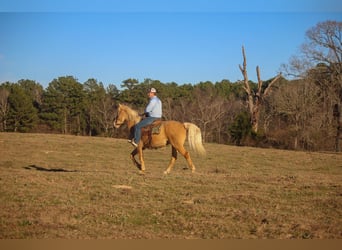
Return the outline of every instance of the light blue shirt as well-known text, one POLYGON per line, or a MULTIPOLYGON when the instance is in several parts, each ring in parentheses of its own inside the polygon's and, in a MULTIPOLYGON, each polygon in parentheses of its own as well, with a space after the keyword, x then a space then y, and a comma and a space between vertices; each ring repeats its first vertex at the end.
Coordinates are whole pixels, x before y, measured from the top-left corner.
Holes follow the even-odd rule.
POLYGON ((161 118, 162 116, 162 103, 160 99, 156 96, 155 96, 151 98, 145 110, 145 115, 146 113, 148 117, 161 118))

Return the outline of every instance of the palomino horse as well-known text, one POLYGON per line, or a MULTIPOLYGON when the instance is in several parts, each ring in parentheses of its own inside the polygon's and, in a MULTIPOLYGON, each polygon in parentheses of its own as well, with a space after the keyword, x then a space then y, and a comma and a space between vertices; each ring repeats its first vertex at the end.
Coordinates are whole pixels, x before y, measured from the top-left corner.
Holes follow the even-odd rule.
MULTIPOLYGON (((195 173, 195 167, 192 161, 189 153, 184 147, 186 136, 188 133, 188 141, 191 149, 200 155, 205 155, 205 150, 202 143, 201 131, 194 123, 182 123, 175 121, 161 121, 161 125, 158 134, 153 134, 143 133, 140 141, 138 145, 131 153, 131 158, 134 164, 140 169, 142 173, 145 171, 145 165, 143 155, 143 150, 147 148, 159 148, 171 143, 172 147, 172 154, 170 162, 167 169, 164 172, 164 174, 169 174, 177 158, 177 151, 184 156, 190 169, 195 173), (138 154, 140 163, 135 159, 135 155, 138 154)), ((119 128, 122 124, 126 123, 130 133, 134 127, 141 119, 137 111, 132 110, 131 108, 125 105, 119 104, 117 116, 114 121, 114 127, 119 128)))

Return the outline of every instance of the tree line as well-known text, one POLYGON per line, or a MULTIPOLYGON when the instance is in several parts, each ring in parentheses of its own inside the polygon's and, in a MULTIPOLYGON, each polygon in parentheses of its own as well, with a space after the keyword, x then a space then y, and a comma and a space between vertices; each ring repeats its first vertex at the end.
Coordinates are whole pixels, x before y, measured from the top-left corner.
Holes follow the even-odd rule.
POLYGON ((114 130, 113 123, 116 113, 117 103, 124 103, 142 112, 148 101, 146 93, 150 87, 155 87, 162 102, 164 119, 193 122, 201 128, 204 141, 208 142, 302 150, 313 150, 340 151, 341 130, 342 78, 341 22, 326 21, 312 28, 306 34, 309 40, 302 49, 302 53, 291 59, 289 64, 282 67, 288 76, 296 74, 295 78, 287 79, 280 75, 266 81, 262 81, 259 66, 256 70, 258 82, 249 81, 246 69, 246 55, 243 47, 243 64, 240 68, 244 80, 235 82, 224 80, 214 83, 209 81, 192 84, 163 83, 158 80, 146 79, 140 82, 132 77, 121 82, 120 90, 113 83, 105 87, 102 82, 91 78, 81 84, 75 76, 62 76, 52 80, 46 88, 33 80, 24 79, 14 83, 6 82, 0 84, 0 131, 58 133, 91 136, 107 136, 121 138, 127 137, 125 129, 114 130), (322 48, 328 48, 326 54, 322 53, 322 48))

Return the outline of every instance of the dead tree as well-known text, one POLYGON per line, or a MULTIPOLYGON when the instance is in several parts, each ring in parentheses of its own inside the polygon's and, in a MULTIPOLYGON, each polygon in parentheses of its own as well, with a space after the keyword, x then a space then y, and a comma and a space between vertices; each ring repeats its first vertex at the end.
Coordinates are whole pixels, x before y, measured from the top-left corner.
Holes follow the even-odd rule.
POLYGON ((243 62, 243 66, 239 65, 239 67, 241 71, 244 78, 244 87, 243 87, 247 95, 247 104, 250 115, 252 128, 253 132, 257 133, 258 129, 260 113, 260 109, 262 104, 262 100, 268 95, 273 84, 281 77, 281 73, 276 76, 268 85, 263 91, 263 81, 261 80, 259 66, 256 67, 256 71, 258 80, 258 87, 256 92, 253 91, 250 86, 249 83, 247 71, 247 65, 245 51, 243 46, 242 45, 243 62))
POLYGON ((7 89, 3 88, 0 88, 0 125, 0 131, 6 131, 7 129, 6 125, 7 121, 7 119, 6 118, 9 111, 9 107, 8 98, 10 94, 10 93, 7 89))

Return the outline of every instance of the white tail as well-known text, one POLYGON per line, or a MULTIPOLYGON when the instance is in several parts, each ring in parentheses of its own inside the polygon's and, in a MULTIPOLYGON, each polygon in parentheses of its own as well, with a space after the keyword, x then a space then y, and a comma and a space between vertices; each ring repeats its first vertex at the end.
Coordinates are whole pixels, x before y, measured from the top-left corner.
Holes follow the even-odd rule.
POLYGON ((194 124, 185 122, 186 123, 183 123, 185 127, 188 132, 188 140, 190 148, 190 149, 194 151, 198 154, 202 156, 204 156, 206 153, 205 149, 202 143, 202 137, 200 128, 194 124))

